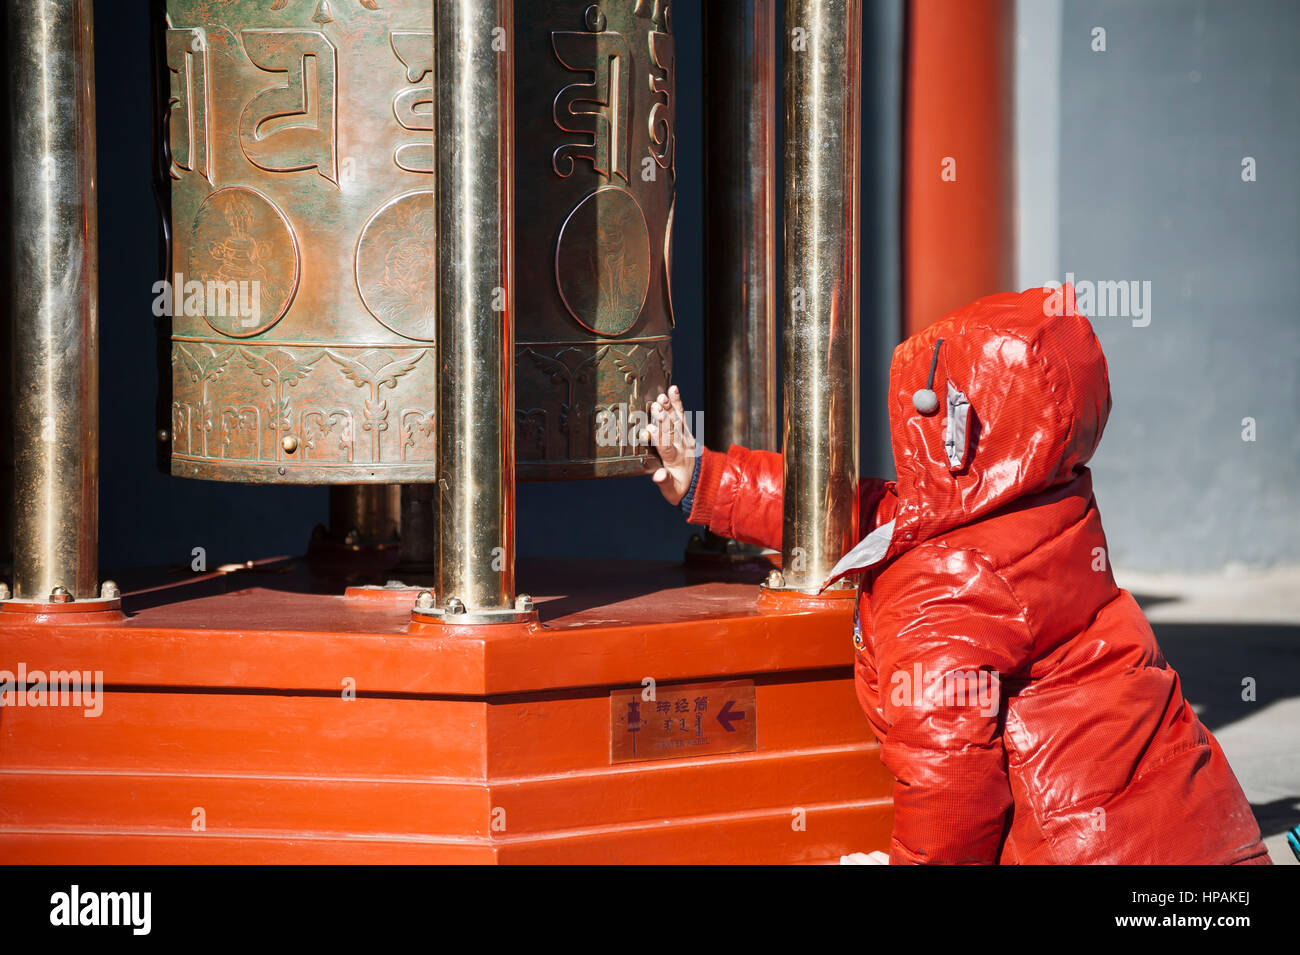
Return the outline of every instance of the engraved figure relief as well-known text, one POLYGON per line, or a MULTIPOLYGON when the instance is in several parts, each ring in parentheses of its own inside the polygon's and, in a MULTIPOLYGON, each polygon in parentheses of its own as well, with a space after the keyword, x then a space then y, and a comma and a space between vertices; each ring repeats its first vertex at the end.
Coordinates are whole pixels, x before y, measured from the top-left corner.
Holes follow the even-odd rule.
POLYGON ((653 390, 658 391, 657 385, 665 379, 651 380, 648 373, 652 367, 652 360, 657 357, 659 366, 663 368, 663 357, 653 346, 633 345, 624 351, 611 347, 608 354, 621 379, 631 386, 628 392, 612 401, 597 407, 593 423, 603 438, 597 442, 597 454, 614 457, 635 453, 637 449, 633 442, 633 416, 637 411, 645 413, 649 403, 643 396, 643 385, 649 380, 653 390))
POLYGON ((381 433, 389 428, 387 402, 381 398, 382 388, 394 388, 400 378, 410 372, 426 354, 426 349, 401 357, 389 351, 369 349, 353 360, 329 350, 325 354, 340 367, 342 374, 359 388, 370 388, 369 395, 365 401, 363 429, 372 433, 372 462, 381 462, 381 433))
POLYGON ((639 453, 632 443, 633 413, 645 411, 650 397, 668 386, 668 341, 654 340, 615 344, 564 344, 549 350, 538 344, 522 345, 517 352, 521 379, 530 378, 528 392, 545 399, 544 382, 557 386, 554 402, 544 400, 541 407, 516 408, 517 447, 519 460, 608 460, 639 453))
MULTIPOLYGON (((323 24, 333 22, 333 13, 329 0, 318 0, 317 7, 311 19, 315 22, 323 24)), ((359 0, 361 6, 368 10, 374 11, 379 9, 378 0, 359 0)), ((272 0, 270 8, 273 11, 282 10, 287 4, 289 0, 272 0)))
POLYGON ((190 238, 187 280, 202 283, 212 301, 205 302, 204 317, 211 327, 229 337, 248 337, 266 331, 280 320, 288 309, 297 290, 299 278, 299 252, 297 240, 286 217, 271 200, 254 189, 230 185, 207 196, 196 211, 190 238))
POLYGON ((630 410, 641 409, 641 385, 646 378, 645 369, 649 358, 656 353, 657 350, 634 344, 628 351, 611 350, 615 366, 625 381, 631 385, 630 392, 626 400, 630 410))
POLYGON ((205 456, 209 454, 208 436, 214 428, 213 404, 209 396, 209 385, 217 380, 226 370, 235 349, 227 348, 218 351, 202 343, 190 342, 185 344, 175 343, 172 352, 172 363, 181 365, 190 382, 198 386, 197 409, 193 403, 188 403, 185 428, 187 453, 192 453, 193 438, 191 427, 194 411, 198 411, 198 426, 201 437, 199 453, 205 456))
POLYGON ((592 426, 597 433, 594 451, 598 457, 620 457, 629 451, 627 429, 630 410, 622 401, 597 404, 593 410, 592 426))
POLYGON ((304 410, 300 416, 299 433, 302 443, 301 455, 304 461, 352 462, 354 454, 354 432, 352 415, 345 410, 322 411, 318 409, 304 410))
POLYGON ((264 427, 270 433, 270 441, 277 461, 285 453, 280 441, 281 436, 291 432, 293 414, 290 395, 286 389, 293 388, 311 373, 313 365, 320 360, 324 352, 317 351, 301 359, 285 349, 276 348, 269 351, 255 351, 240 346, 239 355, 263 386, 271 390, 264 427))
POLYGON ((209 169, 210 138, 208 112, 208 55, 206 35, 202 28, 168 28, 165 37, 166 65, 169 77, 168 126, 169 171, 172 179, 180 179, 184 172, 195 173, 212 183, 213 177, 209 169))
POLYGON ((228 406, 223 408, 221 414, 220 455, 222 459, 256 462, 262 460, 261 427, 261 412, 256 406, 246 405, 241 407, 228 406))
POLYGON ((631 51, 627 39, 619 33, 605 31, 605 15, 594 5, 587 9, 586 24, 590 32, 552 32, 552 47, 559 62, 569 71, 589 74, 591 82, 580 82, 564 87, 555 98, 553 112, 556 125, 565 132, 587 134, 590 139, 581 143, 564 144, 555 149, 552 160, 553 169, 562 179, 572 175, 577 159, 589 160, 597 173, 610 181, 617 177, 629 182, 629 157, 628 130, 630 114, 631 51))
POLYGON ((408 464, 419 468, 434 459, 434 409, 421 404, 433 390, 429 376, 410 374, 421 363, 431 371, 431 363, 423 360, 429 349, 397 350, 389 348, 287 347, 265 342, 212 347, 203 342, 186 341, 173 344, 176 397, 171 417, 176 433, 173 455, 200 464, 222 462, 241 467, 274 466, 279 477, 295 474, 319 475, 340 468, 408 464), (400 395, 397 414, 389 412, 394 390, 400 395), (322 374, 321 368, 339 368, 340 375, 322 374), (205 384, 222 380, 208 395, 205 384))
POLYGON ((394 153, 394 162, 401 169, 417 173, 433 173, 434 151, 432 137, 433 127, 433 89, 431 79, 433 67, 433 41, 431 32, 414 32, 394 31, 391 37, 392 50, 406 70, 405 77, 410 86, 400 91, 394 98, 393 111, 399 125, 406 130, 425 134, 412 141, 398 145, 394 153), (426 77, 430 78, 429 82, 421 83, 426 77))
POLYGON ((249 60, 263 72, 282 75, 284 85, 271 87, 255 95, 243 109, 239 124, 241 146, 249 161, 266 171, 291 172, 315 168, 320 176, 338 185, 336 116, 337 50, 320 32, 271 29, 244 29, 240 34, 249 60))
POLYGON ((593 352, 578 347, 568 346, 561 348, 553 354, 546 354, 533 347, 524 348, 524 353, 538 368, 550 377, 551 384, 561 385, 561 398, 559 406, 559 428, 565 439, 567 457, 571 459, 592 457, 594 450, 594 430, 590 427, 596 402, 583 400, 589 391, 600 363, 609 350, 609 346, 600 346, 593 352))
POLYGON ((356 283, 365 307, 378 321, 397 334, 419 341, 433 341, 436 336, 436 228, 433 191, 421 191, 394 198, 374 214, 362 229, 356 252, 356 283))
POLYGON ((436 435, 434 409, 416 409, 403 409, 399 418, 401 425, 401 461, 433 461, 436 435))
POLYGON ((188 404, 173 400, 171 404, 171 429, 172 453, 176 455, 189 455, 193 453, 191 428, 192 422, 192 408, 188 404))
POLYGON ((537 460, 545 460, 549 458, 549 434, 548 411, 543 408, 516 409, 516 451, 518 459, 537 460))

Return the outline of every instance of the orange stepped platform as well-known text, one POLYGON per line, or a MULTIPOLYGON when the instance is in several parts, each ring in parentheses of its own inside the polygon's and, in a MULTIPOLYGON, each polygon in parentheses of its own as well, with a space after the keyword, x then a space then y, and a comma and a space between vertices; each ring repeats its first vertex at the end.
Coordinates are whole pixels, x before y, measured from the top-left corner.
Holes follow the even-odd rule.
POLYGON ((9 862, 236 863, 303 862, 649 863, 826 862, 846 852, 888 848, 891 780, 856 700, 851 678, 850 599, 808 603, 759 592, 760 568, 696 576, 683 567, 651 562, 564 560, 520 565, 520 589, 535 595, 543 626, 447 630, 410 624, 413 590, 349 589, 312 573, 302 561, 284 561, 125 594, 122 623, 15 622, 0 619, 0 671, 103 671, 102 714, 87 717, 81 708, 8 704, 0 708, 0 857, 9 862), (645 678, 655 680, 656 698, 632 709, 643 755, 658 755, 650 730, 684 739, 672 758, 626 760, 628 701, 641 700, 645 678), (674 684, 727 684, 688 692, 704 709, 700 720, 660 726, 660 719, 678 719, 674 684), (744 748, 715 755, 693 746, 744 748))

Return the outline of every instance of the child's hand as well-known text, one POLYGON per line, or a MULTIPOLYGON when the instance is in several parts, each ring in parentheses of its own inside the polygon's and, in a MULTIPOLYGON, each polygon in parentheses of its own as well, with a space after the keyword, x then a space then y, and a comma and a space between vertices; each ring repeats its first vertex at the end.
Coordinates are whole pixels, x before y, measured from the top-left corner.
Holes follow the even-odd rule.
POLYGON ((660 394, 651 407, 651 423, 648 429, 650 443, 655 449, 663 465, 653 473, 653 479, 669 503, 675 506, 680 503, 691 483, 698 453, 695 439, 687 427, 683 406, 677 386, 669 387, 668 395, 660 394))

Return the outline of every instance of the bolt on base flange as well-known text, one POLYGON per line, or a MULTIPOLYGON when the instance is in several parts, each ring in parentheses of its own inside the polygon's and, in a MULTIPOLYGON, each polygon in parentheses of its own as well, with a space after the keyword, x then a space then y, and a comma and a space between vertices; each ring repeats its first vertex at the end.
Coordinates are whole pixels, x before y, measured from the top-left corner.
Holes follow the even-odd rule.
POLYGON ((432 591, 425 590, 418 594, 412 613, 412 621, 438 623, 449 625, 476 625, 539 622, 539 616, 530 595, 520 594, 516 599, 514 608, 491 608, 468 610, 460 599, 454 597, 448 598, 442 606, 437 606, 432 591))
POLYGON ((772 569, 761 585, 761 590, 767 592, 784 593, 814 597, 834 597, 842 592, 854 592, 857 588, 856 581, 850 578, 844 578, 831 585, 823 592, 819 592, 815 587, 799 586, 788 583, 782 571, 778 569, 772 569))
POLYGON ((121 593, 118 585, 113 580, 106 580, 101 584, 99 596, 76 598, 68 588, 61 586, 54 586, 46 596, 16 598, 8 582, 0 582, 0 602, 5 602, 15 605, 50 606, 57 605, 73 610, 84 608, 89 611, 100 610, 120 604, 121 593))
POLYGON ((35 623, 39 624, 59 622, 73 624, 116 623, 126 619, 121 609, 120 589, 114 581, 103 581, 99 596, 76 599, 66 586, 54 586, 48 594, 35 597, 15 597, 8 583, 0 583, 0 615, 7 623, 35 623))

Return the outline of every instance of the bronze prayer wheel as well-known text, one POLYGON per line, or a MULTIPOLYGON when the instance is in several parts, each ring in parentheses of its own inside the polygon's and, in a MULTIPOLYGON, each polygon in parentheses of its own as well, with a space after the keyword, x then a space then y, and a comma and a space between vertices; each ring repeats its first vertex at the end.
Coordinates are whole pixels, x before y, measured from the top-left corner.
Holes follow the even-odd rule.
MULTIPOLYGON (((155 309, 172 313, 172 473, 183 476, 255 483, 342 484, 435 481, 438 259, 442 247, 434 207, 433 20, 430 0, 167 0, 165 30, 171 237, 169 286, 159 286, 155 309)), ((636 417, 671 378, 670 266, 674 177, 674 66, 669 4, 660 0, 591 3, 516 4, 513 45, 515 142, 515 419, 517 474, 524 479, 579 478, 641 473, 648 468, 645 447, 636 447, 636 417)))
POLYGON ((675 118, 674 49, 668 0, 624 0, 594 4, 562 2, 516 4, 517 82, 515 93, 516 150, 516 372, 517 470, 520 478, 597 477, 642 473, 648 464, 631 442, 637 436, 627 417, 644 409, 670 382, 672 317, 670 271, 675 168, 675 118))

